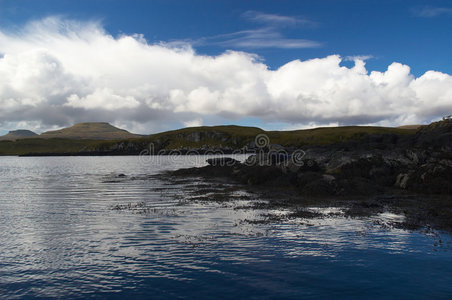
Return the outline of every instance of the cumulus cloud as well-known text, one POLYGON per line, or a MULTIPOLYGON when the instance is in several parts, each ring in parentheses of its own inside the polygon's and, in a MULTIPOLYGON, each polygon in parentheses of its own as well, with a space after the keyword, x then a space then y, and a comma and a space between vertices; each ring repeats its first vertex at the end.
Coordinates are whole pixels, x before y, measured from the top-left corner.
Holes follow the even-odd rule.
POLYGON ((335 55, 303 61, 294 60, 272 71, 254 54, 236 51, 227 51, 217 56, 199 55, 190 45, 150 44, 140 35, 125 35, 114 37, 107 33, 100 24, 91 22, 83 23, 55 18, 49 18, 28 25, 19 32, 0 31, 0 124, 3 128, 26 124, 42 130, 87 121, 108 121, 142 133, 148 133, 184 125, 188 126, 203 124, 206 118, 236 121, 242 118, 256 118, 264 122, 277 122, 292 125, 359 124, 397 125, 411 123, 423 123, 450 113, 452 109, 452 75, 430 70, 416 79, 410 72, 410 67, 396 62, 390 65, 385 72, 367 71, 363 57, 354 57, 354 67, 341 67, 342 57, 335 55))
POLYGON ((86 96, 82 98, 76 94, 71 94, 67 99, 67 103, 63 104, 72 107, 76 107, 88 109, 95 109, 116 110, 124 108, 136 108, 141 104, 132 96, 123 96, 115 94, 113 90, 106 87, 101 89, 96 89, 93 93, 86 96))
POLYGON ((182 123, 187 127, 197 127, 202 126, 203 122, 204 121, 200 118, 192 120, 182 123))

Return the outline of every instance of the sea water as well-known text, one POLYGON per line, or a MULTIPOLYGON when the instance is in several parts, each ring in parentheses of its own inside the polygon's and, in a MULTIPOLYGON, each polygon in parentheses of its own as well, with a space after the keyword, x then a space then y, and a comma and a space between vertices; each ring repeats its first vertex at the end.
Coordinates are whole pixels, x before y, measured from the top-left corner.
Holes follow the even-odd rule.
MULTIPOLYGON (((192 298, 295 298, 448 298, 452 297, 452 237, 445 232, 410 231, 385 227, 371 219, 353 219, 342 217, 266 222, 257 222, 265 212, 242 205, 247 201, 260 201, 251 197, 227 201, 195 201, 189 192, 203 184, 202 178, 188 178, 174 183, 155 175, 168 170, 205 165, 205 156, 159 157, 120 156, 115 157, 0 157, 0 299, 31 298, 192 298)), ((382 214, 376 218, 386 219, 401 217, 382 214)), ((236 193, 247 193, 238 187, 236 193)))

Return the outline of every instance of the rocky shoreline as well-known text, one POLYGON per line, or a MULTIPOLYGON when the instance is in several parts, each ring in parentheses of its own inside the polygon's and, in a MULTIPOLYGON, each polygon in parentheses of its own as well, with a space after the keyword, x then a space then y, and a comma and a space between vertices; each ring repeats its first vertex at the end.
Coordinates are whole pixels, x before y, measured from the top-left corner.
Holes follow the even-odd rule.
POLYGON ((258 185, 291 186, 297 188, 301 194, 312 196, 329 196, 372 195, 394 190, 414 192, 424 194, 435 194, 452 195, 452 121, 448 120, 433 124, 421 131, 413 137, 407 137, 403 138, 391 135, 371 136, 363 140, 331 145, 312 147, 305 150, 288 152, 283 148, 276 150, 263 149, 256 154, 252 155, 243 163, 227 158, 220 158, 208 160, 209 166, 176 171, 175 174, 193 174, 211 177, 227 177, 248 185, 258 185))
POLYGON ((324 205, 345 207, 350 216, 366 215, 384 211, 390 211, 400 213, 406 217, 402 227, 413 228, 428 226, 452 231, 452 120, 444 120, 422 128, 415 136, 403 137, 392 135, 370 136, 362 140, 324 146, 312 147, 297 153, 293 152, 289 153, 283 149, 276 151, 266 149, 248 158, 244 163, 224 158, 211 159, 208 166, 197 168, 182 169, 166 174, 174 178, 200 177, 206 181, 219 179, 237 183, 262 193, 275 195, 273 205, 289 205, 300 207, 308 203, 318 206, 324 205), (290 200, 278 199, 278 194, 287 196, 288 192, 290 200))

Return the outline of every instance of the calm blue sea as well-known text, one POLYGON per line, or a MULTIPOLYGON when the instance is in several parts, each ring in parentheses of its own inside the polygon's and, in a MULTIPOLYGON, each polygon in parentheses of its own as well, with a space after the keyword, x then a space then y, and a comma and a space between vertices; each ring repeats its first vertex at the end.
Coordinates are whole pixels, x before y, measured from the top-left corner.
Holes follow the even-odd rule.
POLYGON ((166 299, 171 298, 207 299, 230 298, 238 299, 313 298, 359 299, 372 298, 412 299, 452 298, 452 237, 444 232, 409 231, 394 229, 375 224, 375 218, 383 221, 401 217, 383 213, 373 219, 323 218, 308 220, 275 221, 271 223, 253 222, 262 218, 262 211, 237 207, 258 199, 223 202, 191 201, 192 193, 186 193, 204 183, 200 179, 183 181, 175 184, 151 175, 167 170, 204 165, 205 157, 127 157, 0 157, 0 299, 58 298, 166 299))

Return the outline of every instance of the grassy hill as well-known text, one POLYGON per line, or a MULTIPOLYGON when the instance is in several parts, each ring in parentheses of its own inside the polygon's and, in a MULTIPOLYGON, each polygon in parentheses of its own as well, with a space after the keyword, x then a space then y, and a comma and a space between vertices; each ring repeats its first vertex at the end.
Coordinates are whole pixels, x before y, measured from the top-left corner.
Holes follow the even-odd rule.
POLYGON ((90 151, 104 153, 111 151, 117 151, 125 153, 138 153, 142 150, 148 148, 151 143, 155 145, 156 150, 163 149, 215 148, 216 147, 234 149, 239 149, 252 144, 258 134, 266 134, 270 143, 286 146, 299 147, 330 144, 352 140, 359 140, 370 134, 414 135, 418 130, 413 129, 361 126, 331 127, 290 131, 266 131, 255 127, 233 126, 209 126, 187 128, 159 133, 144 137, 134 135, 105 123, 81 123, 69 128, 45 133, 38 138, 14 141, 0 141, 0 155, 20 155, 30 153, 76 153, 82 151, 90 151), (113 140, 105 140, 105 132, 110 132, 109 137, 113 140))
POLYGON ((177 130, 160 133, 149 136, 147 140, 151 141, 164 142, 167 149, 188 148, 196 148, 204 146, 202 145, 211 146, 241 147, 253 140, 256 136, 266 132, 258 127, 250 127, 230 125, 228 126, 208 126, 185 128, 177 130))
POLYGON ((78 139, 106 140, 114 140, 121 139, 138 138, 143 136, 134 134, 122 129, 113 126, 108 123, 100 122, 93 122, 91 123, 80 123, 76 124, 71 127, 53 131, 48 131, 41 134, 40 137, 48 139, 51 138, 78 139))
POLYGON ((37 137, 39 135, 29 130, 14 130, 16 131, 11 131, 7 134, 3 136, 0 136, 0 140, 15 140, 29 138, 37 137))
POLYGON ((243 146, 254 140, 258 134, 266 134, 271 144, 279 144, 285 146, 294 146, 319 145, 335 143, 352 139, 358 139, 367 134, 396 134, 400 135, 413 134, 417 131, 396 128, 351 126, 343 127, 332 127, 290 131, 265 131, 259 128, 253 127, 231 126, 216 126, 212 127, 200 127, 186 128, 174 131, 165 132, 149 136, 149 141, 166 139, 168 143, 166 148, 191 147, 201 147, 202 145, 213 146, 243 146), (202 138, 197 139, 198 136, 202 138))
POLYGON ((269 143, 295 147, 330 144, 347 141, 352 139, 357 140, 361 139, 370 134, 385 134, 406 135, 415 134, 418 130, 380 127, 360 126, 334 127, 289 131, 265 131, 259 128, 254 127, 232 126, 216 126, 210 127, 205 126, 180 129, 156 134, 141 139, 116 141, 104 141, 97 144, 92 144, 89 149, 99 151, 104 151, 117 148, 118 144, 122 144, 126 148, 128 144, 134 147, 145 148, 152 143, 156 149, 166 149, 213 148, 218 147, 222 148, 239 149, 252 144, 258 134, 263 134, 267 135, 269 143))
POLYGON ((288 146, 294 146, 299 147, 311 145, 322 145, 336 143, 346 141, 352 139, 358 140, 369 134, 389 134, 404 135, 416 133, 417 129, 403 129, 387 127, 363 126, 346 126, 342 127, 327 127, 303 130, 287 131, 271 131, 267 133, 272 143, 288 146))
POLYGON ((396 128, 403 129, 418 129, 423 125, 403 125, 405 126, 400 126, 396 128))
POLYGON ((14 141, 4 140, 0 142, 0 155, 23 155, 31 153, 67 153, 72 152, 74 153, 90 147, 94 144, 99 143, 99 141, 79 139, 52 139, 32 138, 27 139, 22 139, 14 141))
POLYGON ((101 123, 80 123, 68 128, 54 131, 45 132, 40 135, 27 130, 23 130, 13 131, 6 135, 0 138, 0 155, 22 155, 30 153, 76 153, 82 150, 91 148, 102 140, 115 140, 115 141, 127 139, 131 140, 144 137, 115 127, 107 123, 101 123))

